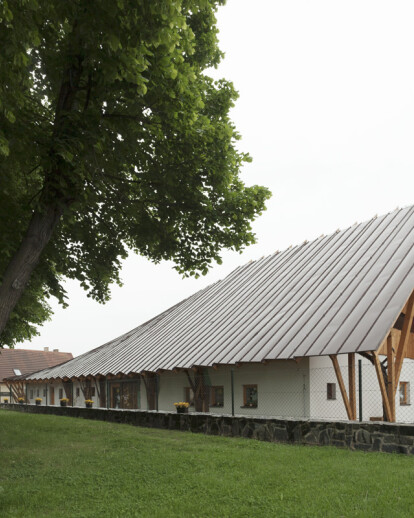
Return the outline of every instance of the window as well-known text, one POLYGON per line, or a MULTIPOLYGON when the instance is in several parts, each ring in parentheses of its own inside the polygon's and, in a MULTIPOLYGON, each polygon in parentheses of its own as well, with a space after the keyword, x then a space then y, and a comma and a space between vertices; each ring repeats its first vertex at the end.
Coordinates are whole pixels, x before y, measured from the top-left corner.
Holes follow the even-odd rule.
POLYGON ((327 399, 330 400, 336 400, 336 383, 327 383, 327 399))
POLYGON ((243 406, 245 407, 256 408, 258 405, 258 392, 257 385, 244 385, 243 388, 243 399, 244 403, 243 406))
POLYGON ((211 397, 211 401, 210 406, 215 407, 223 407, 224 405, 224 390, 223 386, 212 386, 210 392, 211 397))
POLYGON ((13 370, 15 375, 19 375, 17 376, 21 375, 21 373, 20 369, 16 369, 18 368, 14 369, 13 370))
POLYGON ((95 387, 91 387, 91 397, 95 397, 95 387))
POLYGON ((189 406, 194 406, 194 395, 193 390, 189 387, 185 387, 184 390, 184 401, 189 403, 191 405, 189 406))
POLYGON ((29 399, 33 399, 34 395, 33 393, 33 389, 30 389, 30 392, 29 399))
POLYGON ((63 390, 61 387, 59 390, 59 399, 62 399, 63 397, 63 390))
POLYGON ((79 397, 80 395, 80 389, 78 386, 76 389, 76 397, 79 397))
POLYGON ((399 388, 400 400, 400 404, 401 406, 410 404, 410 383, 408 382, 400 382, 399 388))

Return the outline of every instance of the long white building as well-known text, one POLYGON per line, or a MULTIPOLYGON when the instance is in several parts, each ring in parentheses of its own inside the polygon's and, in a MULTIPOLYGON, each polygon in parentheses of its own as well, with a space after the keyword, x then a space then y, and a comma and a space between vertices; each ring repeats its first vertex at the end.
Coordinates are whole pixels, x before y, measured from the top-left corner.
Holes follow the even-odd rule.
POLYGON ((266 257, 238 268, 224 279, 202 290, 151 320, 117 338, 62 365, 25 376, 28 385, 45 387, 48 397, 41 403, 56 405, 67 396, 68 404, 83 405, 86 399, 92 399, 96 407, 174 410, 174 402, 188 401, 190 411, 269 416, 338 419, 380 419, 414 422, 410 404, 410 387, 414 379, 414 207, 408 207, 266 257))

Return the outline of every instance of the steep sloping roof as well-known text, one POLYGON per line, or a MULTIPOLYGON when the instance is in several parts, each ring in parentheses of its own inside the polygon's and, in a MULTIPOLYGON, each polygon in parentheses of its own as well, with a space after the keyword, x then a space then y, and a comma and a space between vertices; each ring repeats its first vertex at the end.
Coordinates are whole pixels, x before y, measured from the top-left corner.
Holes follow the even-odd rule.
POLYGON ((14 370, 18 370, 22 375, 35 372, 45 368, 55 366, 72 359, 73 355, 69 353, 50 351, 19 349, 0 349, 0 381, 6 378, 14 377, 19 373, 14 370))
POLYGON ((272 255, 238 268, 224 279, 206 288, 150 321, 104 345, 80 356, 60 367, 45 370, 32 376, 38 379, 124 373, 227 364, 376 350, 399 315, 414 287, 414 207, 408 207, 389 214, 272 255))

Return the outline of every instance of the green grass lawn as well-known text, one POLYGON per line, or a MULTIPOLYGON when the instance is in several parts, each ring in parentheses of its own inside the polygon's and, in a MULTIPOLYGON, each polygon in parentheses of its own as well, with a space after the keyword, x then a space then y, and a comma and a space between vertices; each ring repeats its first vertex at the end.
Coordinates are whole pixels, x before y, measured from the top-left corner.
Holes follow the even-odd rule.
POLYGON ((385 517, 414 516, 414 459, 407 456, 354 452, 326 447, 304 447, 141 428, 124 425, 53 416, 29 414, 0 410, 0 517, 147 517, 251 517, 362 516, 385 517))

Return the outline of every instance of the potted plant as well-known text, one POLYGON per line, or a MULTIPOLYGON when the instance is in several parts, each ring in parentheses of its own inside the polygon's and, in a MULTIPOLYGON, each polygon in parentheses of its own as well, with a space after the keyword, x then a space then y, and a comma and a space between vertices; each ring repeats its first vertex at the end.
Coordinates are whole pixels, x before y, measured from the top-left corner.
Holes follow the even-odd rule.
POLYGON ((18 403, 22 405, 24 402, 24 397, 19 397, 18 399, 18 403))
POLYGON ((36 405, 41 405, 42 399, 43 398, 37 397, 35 400, 36 405))
POLYGON ((69 402, 69 399, 65 397, 66 398, 61 398, 60 401, 60 406, 65 407, 66 407, 68 402, 69 402))
POLYGON ((176 407, 177 411, 177 413, 188 413, 189 402, 177 402, 173 404, 176 407))
POLYGON ((91 399, 87 399, 86 398, 85 403, 86 408, 92 408, 93 406, 93 400, 91 399))

